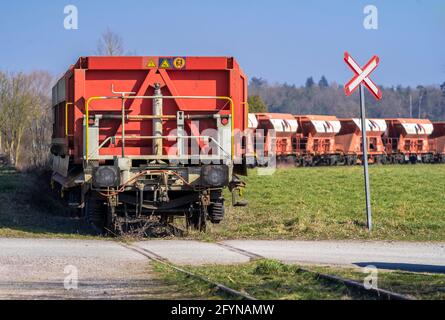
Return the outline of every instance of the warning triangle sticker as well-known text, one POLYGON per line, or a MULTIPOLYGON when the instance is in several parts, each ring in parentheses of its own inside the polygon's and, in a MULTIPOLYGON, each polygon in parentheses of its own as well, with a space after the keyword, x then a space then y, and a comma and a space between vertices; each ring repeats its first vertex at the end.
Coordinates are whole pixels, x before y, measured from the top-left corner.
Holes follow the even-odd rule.
POLYGON ((170 61, 169 63, 168 59, 163 59, 160 65, 161 68, 171 68, 170 61))
POLYGON ((156 66, 155 62, 153 60, 149 60, 148 64, 147 62, 147 67, 150 68, 155 68, 156 66))

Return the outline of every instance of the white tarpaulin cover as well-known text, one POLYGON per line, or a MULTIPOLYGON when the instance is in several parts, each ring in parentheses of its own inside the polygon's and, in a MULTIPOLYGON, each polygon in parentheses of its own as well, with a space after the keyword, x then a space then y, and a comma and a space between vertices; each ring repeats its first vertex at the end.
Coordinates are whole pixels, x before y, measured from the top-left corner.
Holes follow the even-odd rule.
MULTIPOLYGON (((366 124, 367 132, 385 132, 387 128, 386 120, 382 119, 366 119, 366 124)), ((361 119, 355 118, 357 119, 353 119, 354 122, 358 127, 361 131, 361 119)))
POLYGON ((255 114, 248 114, 248 128, 251 129, 256 129, 258 126, 258 121, 255 114))
POLYGON ((317 133, 339 133, 341 126, 340 121, 332 120, 326 120, 328 121, 322 120, 311 120, 312 123, 317 133))
POLYGON ((269 119, 276 132, 283 132, 296 133, 298 129, 298 123, 296 119, 269 119))
POLYGON ((401 123, 407 134, 414 135, 431 135, 433 131, 433 125, 429 123, 401 123))

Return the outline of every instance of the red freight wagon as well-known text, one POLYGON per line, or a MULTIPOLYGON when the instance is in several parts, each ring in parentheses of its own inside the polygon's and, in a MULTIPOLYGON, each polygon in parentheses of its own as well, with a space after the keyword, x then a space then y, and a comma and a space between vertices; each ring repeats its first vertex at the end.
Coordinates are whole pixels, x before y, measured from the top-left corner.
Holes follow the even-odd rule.
MULTIPOLYGON (((257 130, 259 123, 257 118, 255 114, 249 112, 248 117, 248 127, 245 135, 246 139, 246 160, 247 164, 251 167, 254 167, 256 164, 256 150, 258 141, 256 138, 257 134, 257 130)), ((258 147, 261 148, 261 146, 258 147)))
POLYGON ((297 147, 303 154, 303 165, 314 165, 321 164, 334 165, 339 161, 340 157, 335 148, 335 135, 339 132, 341 127, 340 122, 335 116, 313 115, 298 115, 293 117, 298 120, 299 127, 298 132, 301 137, 297 147))
MULTIPOLYGON (((362 129, 361 119, 355 118, 350 119, 340 119, 341 129, 335 139, 337 150, 341 152, 344 156, 346 164, 351 165, 356 164, 358 159, 363 160, 362 129)), ((382 139, 382 135, 386 132, 387 127, 385 119, 366 119, 367 145, 368 154, 372 163, 386 163, 386 157, 385 150, 382 139)))
POLYGON ((433 122, 433 127, 434 129, 432 134, 430 137, 430 145, 431 151, 434 155, 435 157, 435 161, 438 162, 445 163, 445 122, 433 122))
POLYGON ((298 129, 298 124, 293 115, 289 114, 273 113, 255 113, 258 122, 257 129, 257 139, 264 141, 264 145, 260 148, 264 150, 258 150, 259 145, 257 144, 256 153, 257 151, 257 159, 260 164, 267 164, 261 162, 262 155, 264 155, 266 160, 271 156, 275 157, 276 155, 278 161, 285 160, 292 156, 294 154, 293 141, 298 129))
POLYGON ((188 223, 197 228, 203 228, 207 219, 217 224, 222 219, 224 212, 222 189, 231 183, 233 173, 245 173, 245 163, 242 144, 235 137, 247 127, 247 79, 234 58, 226 57, 82 57, 70 68, 53 89, 54 127, 52 148, 54 173, 53 179, 69 197, 71 205, 81 208, 87 219, 98 226, 115 229, 149 215, 156 215, 164 218, 185 214, 188 223))
POLYGON ((429 137, 433 131, 433 125, 430 120, 424 119, 409 119, 399 118, 397 119, 386 119, 388 127, 383 139, 386 151, 393 162, 400 163, 404 163, 408 162, 415 163, 418 161, 426 162, 430 162, 434 159, 429 146, 429 137))

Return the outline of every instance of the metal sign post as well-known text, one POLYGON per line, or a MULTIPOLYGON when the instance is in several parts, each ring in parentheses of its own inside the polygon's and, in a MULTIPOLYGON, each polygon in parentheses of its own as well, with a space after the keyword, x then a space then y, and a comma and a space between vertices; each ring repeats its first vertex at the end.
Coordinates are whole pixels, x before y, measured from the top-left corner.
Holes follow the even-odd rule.
POLYGON ((369 180, 368 159, 368 148, 366 126, 366 118, 365 103, 364 88, 363 84, 360 84, 360 106, 361 120, 362 140, 363 160, 364 170, 365 190, 366 202, 367 224, 368 230, 371 231, 372 229, 372 214, 371 205, 370 184, 369 180))
POLYGON ((365 191, 366 201, 367 225, 369 231, 372 231, 372 216, 371 201, 370 188, 368 164, 368 149, 367 134, 365 101, 364 90, 365 85, 378 101, 382 98, 382 93, 369 77, 369 76, 377 67, 379 63, 379 57, 374 56, 362 69, 346 51, 344 57, 345 62, 348 64, 355 74, 354 78, 345 85, 345 92, 346 96, 351 95, 359 86, 360 90, 360 108, 361 120, 362 142, 362 147, 363 155, 362 160, 364 168, 365 191))

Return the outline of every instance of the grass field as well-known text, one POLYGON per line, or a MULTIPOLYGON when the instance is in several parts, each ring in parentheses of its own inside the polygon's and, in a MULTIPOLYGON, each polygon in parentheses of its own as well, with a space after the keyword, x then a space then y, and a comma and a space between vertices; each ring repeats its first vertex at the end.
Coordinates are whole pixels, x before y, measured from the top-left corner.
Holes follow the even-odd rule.
MULTIPOLYGON (((367 239, 421 241, 445 241, 445 165, 405 165, 403 166, 374 166, 370 167, 374 228, 372 233, 366 231, 362 167, 332 167, 279 169, 272 176, 259 176, 254 169, 246 179, 247 185, 245 196, 249 203, 249 207, 235 208, 230 206, 230 196, 227 191, 227 211, 226 218, 219 226, 210 226, 207 233, 192 233, 187 237, 211 241, 222 239, 246 238, 255 239, 367 239)), ((37 236, 52 237, 57 236, 70 237, 88 234, 88 229, 70 215, 50 194, 48 177, 18 173, 12 170, 2 170, 0 174, 0 236, 37 236)))
MULTIPOLYGON (((230 266, 219 266, 187 267, 186 269, 219 283, 223 284, 239 291, 245 292, 259 299, 311 300, 340 299, 344 300, 355 299, 375 299, 375 297, 361 294, 342 285, 333 283, 318 279, 311 273, 301 272, 298 266, 285 265, 276 261, 266 260, 262 260, 242 265, 230 266)), ((445 275, 440 274, 418 274, 403 272, 387 272, 379 271, 377 281, 377 287, 389 290, 417 299, 445 299, 445 275)), ((180 284, 180 291, 186 294, 203 297, 211 297, 218 298, 215 292, 206 284, 186 276, 162 265, 156 265, 155 269, 164 281, 173 284, 180 284)), ((357 269, 322 267, 308 267, 310 269, 328 274, 335 275, 362 283, 367 275, 357 269)))
POLYGON ((278 169, 273 176, 259 176, 254 169, 246 180, 247 184, 245 195, 250 205, 245 208, 228 207, 226 220, 220 225, 212 227, 209 234, 195 236, 207 239, 231 238, 290 239, 375 239, 419 241, 445 241, 445 165, 405 165, 403 166, 371 166, 370 171, 374 230, 370 234, 366 228, 365 201, 363 187, 363 169, 359 167, 327 167, 278 169))

